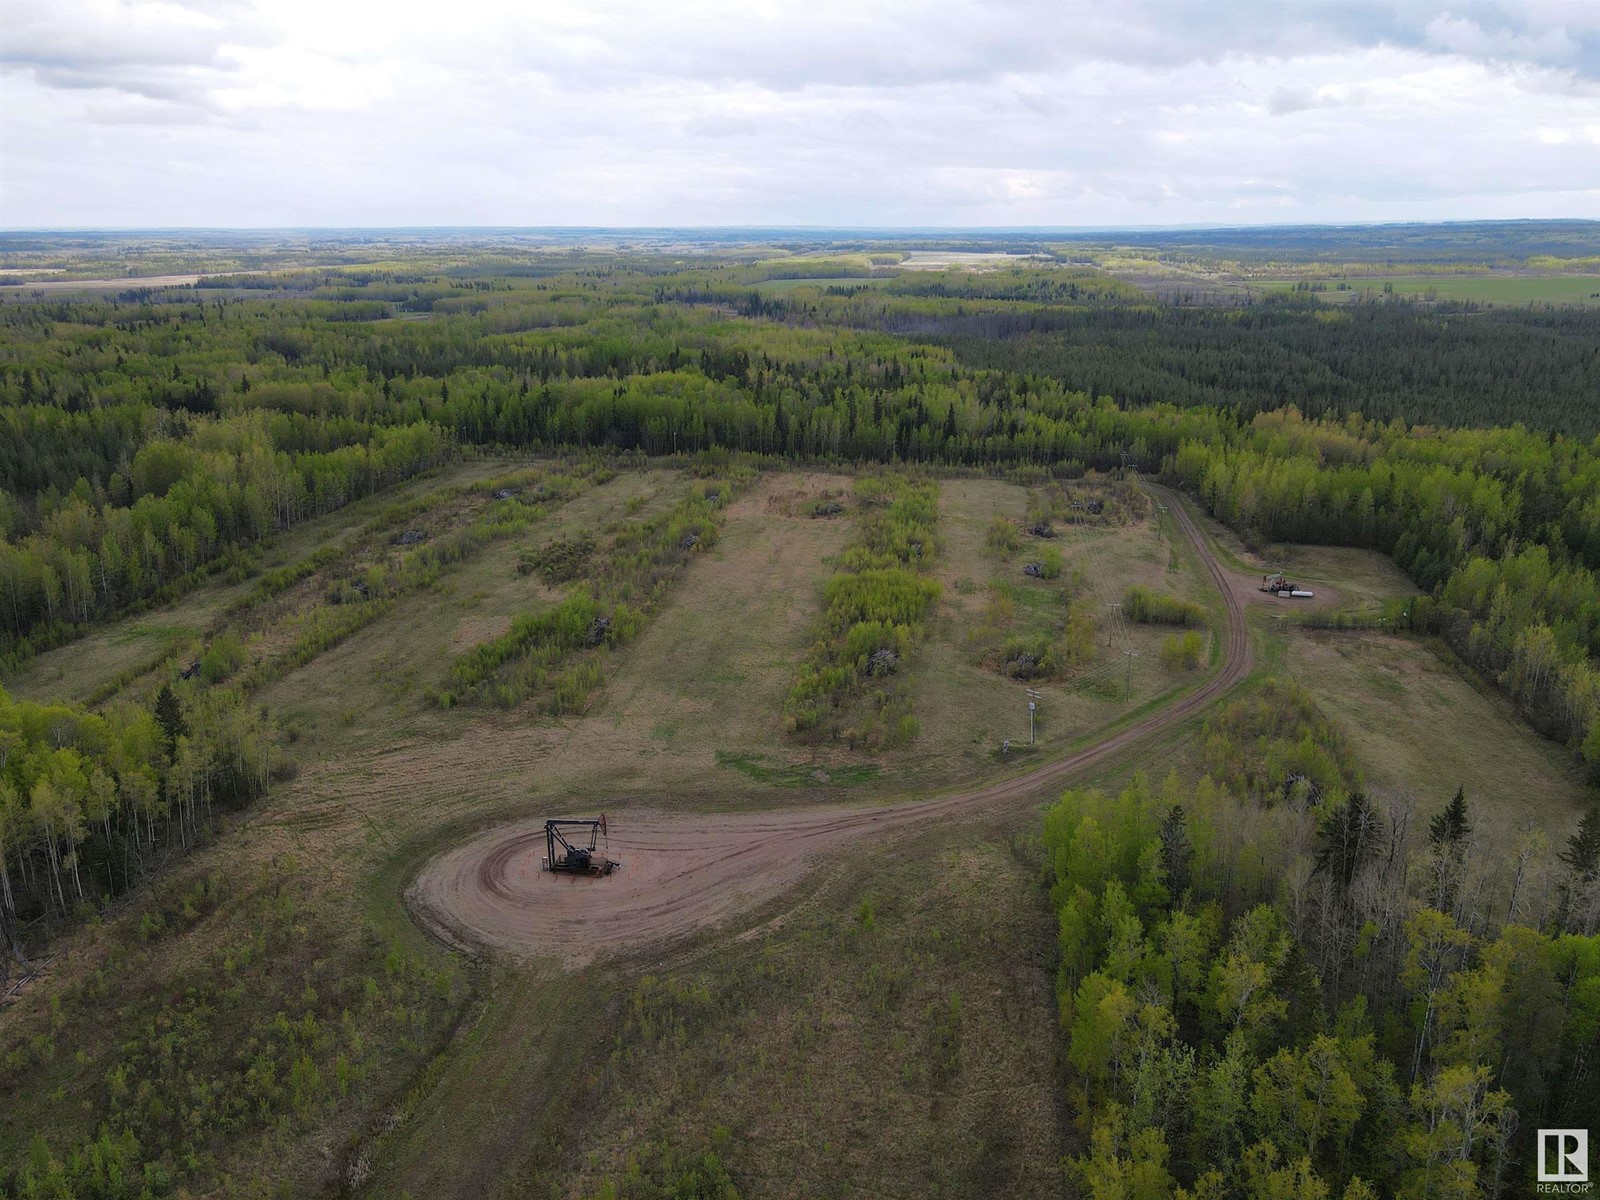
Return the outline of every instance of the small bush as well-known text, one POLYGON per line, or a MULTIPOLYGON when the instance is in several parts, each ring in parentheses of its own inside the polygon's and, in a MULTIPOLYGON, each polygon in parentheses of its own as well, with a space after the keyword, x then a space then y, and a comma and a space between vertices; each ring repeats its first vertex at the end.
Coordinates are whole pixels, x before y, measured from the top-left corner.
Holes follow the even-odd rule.
POLYGON ((201 677, 209 684, 221 683, 239 670, 245 660, 245 650, 239 638, 231 633, 223 633, 212 641, 201 657, 201 677))
POLYGON ((1002 516, 996 516, 991 520, 986 533, 986 545, 1004 558, 1016 552, 1020 546, 1020 534, 1018 528, 1014 522, 1002 516))
POLYGON ((1172 670, 1196 670, 1201 664, 1203 645, 1203 639, 1199 631, 1191 631, 1180 634, 1169 635, 1164 641, 1161 652, 1161 658, 1163 665, 1172 670))
POLYGON ((517 571, 523 575, 538 573, 552 586, 575 579, 583 573, 597 546, 593 535, 585 534, 578 537, 557 539, 534 551, 525 553, 519 560, 517 571))
POLYGON ((1124 597, 1124 609, 1129 619, 1140 623, 1188 626, 1200 626, 1206 623, 1206 610, 1197 603, 1157 592, 1144 586, 1136 585, 1128 589, 1124 597))

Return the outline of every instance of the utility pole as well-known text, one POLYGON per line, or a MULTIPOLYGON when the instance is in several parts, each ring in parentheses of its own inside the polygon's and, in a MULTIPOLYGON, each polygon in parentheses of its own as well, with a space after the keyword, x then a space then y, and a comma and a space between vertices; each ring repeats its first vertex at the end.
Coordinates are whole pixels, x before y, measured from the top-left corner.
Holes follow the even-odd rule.
POLYGON ((1037 701, 1041 698, 1040 693, 1032 689, 1026 689, 1029 697, 1028 706, 1030 717, 1030 745, 1036 744, 1036 723, 1037 701))

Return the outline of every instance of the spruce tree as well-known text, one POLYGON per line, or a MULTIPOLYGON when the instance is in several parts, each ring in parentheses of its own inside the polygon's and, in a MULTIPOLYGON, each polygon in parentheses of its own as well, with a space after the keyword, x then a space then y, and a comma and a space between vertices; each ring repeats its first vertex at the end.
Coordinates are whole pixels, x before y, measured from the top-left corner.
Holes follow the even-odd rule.
POLYGON ((1431 819, 1429 841, 1435 848, 1455 847, 1463 843, 1473 830, 1468 816, 1463 786, 1459 788, 1445 809, 1431 819))
POLYGON ((1365 863, 1377 854, 1382 837, 1383 821, 1363 792, 1353 792, 1347 800, 1326 812, 1319 822, 1317 833, 1318 845, 1314 871, 1328 873, 1335 881, 1341 898, 1347 897, 1356 877, 1365 863))
POLYGON ((1593 882, 1600 874, 1600 803, 1591 806, 1580 822, 1579 830, 1569 838, 1566 849, 1560 857, 1578 879, 1584 882, 1593 882))
POLYGON ((182 714, 181 705, 170 684, 163 684, 156 697, 154 715, 164 734, 169 762, 176 757, 178 739, 188 734, 188 728, 182 714))
POLYGON ((1162 864, 1164 869, 1168 891, 1176 902, 1190 886, 1190 865, 1193 855, 1193 848, 1189 838, 1185 811, 1181 805, 1174 804, 1165 815, 1159 830, 1162 864))

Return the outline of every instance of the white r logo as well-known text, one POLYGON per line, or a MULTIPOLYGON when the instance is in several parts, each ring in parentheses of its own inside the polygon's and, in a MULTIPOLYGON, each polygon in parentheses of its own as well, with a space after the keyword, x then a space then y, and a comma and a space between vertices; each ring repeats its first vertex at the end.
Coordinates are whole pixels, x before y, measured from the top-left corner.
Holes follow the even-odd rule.
POLYGON ((1588 1182, 1587 1129, 1540 1129, 1539 1133, 1538 1182, 1588 1182))

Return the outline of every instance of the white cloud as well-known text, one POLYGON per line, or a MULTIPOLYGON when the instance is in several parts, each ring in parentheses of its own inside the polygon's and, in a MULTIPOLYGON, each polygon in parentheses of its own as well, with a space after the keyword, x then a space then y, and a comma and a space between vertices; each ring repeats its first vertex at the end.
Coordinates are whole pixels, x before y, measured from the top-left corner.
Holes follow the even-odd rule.
POLYGON ((1600 3, 1226 3, 849 0, 693 0, 672 6, 625 0, 520 3, 513 0, 280 0, 162 3, 122 0, 0 0, 0 222, 8 226, 139 224, 1081 224, 1565 215, 1600 213, 1600 163, 1592 150, 1600 116, 1600 3))

